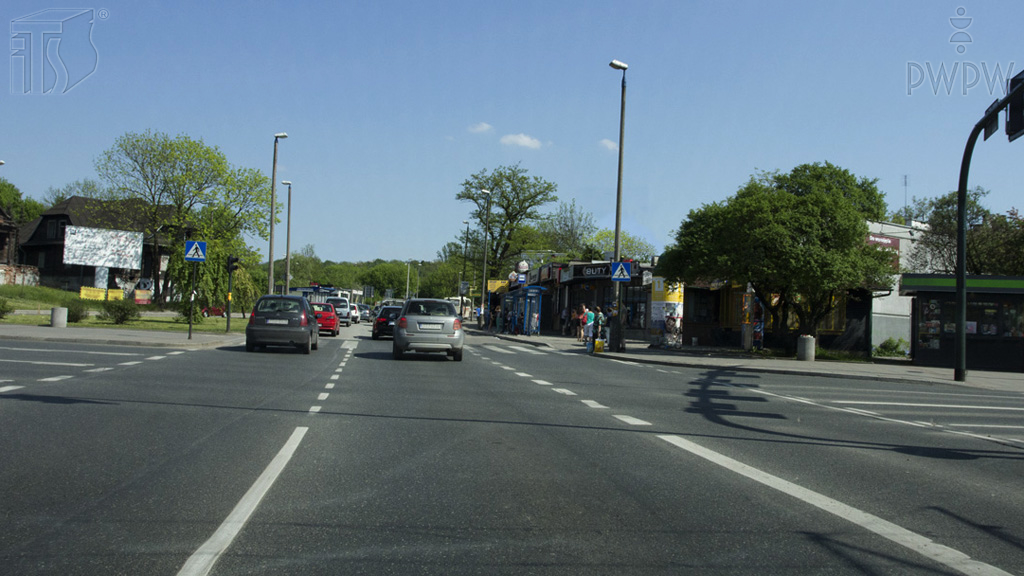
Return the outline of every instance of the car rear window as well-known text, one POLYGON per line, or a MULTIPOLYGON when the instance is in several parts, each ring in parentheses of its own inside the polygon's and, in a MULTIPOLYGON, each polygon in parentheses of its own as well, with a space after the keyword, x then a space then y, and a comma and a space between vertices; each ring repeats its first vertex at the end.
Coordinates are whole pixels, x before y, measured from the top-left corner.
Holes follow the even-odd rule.
POLYGON ((274 298, 272 299, 265 299, 258 301, 256 308, 257 312, 299 312, 301 308, 300 302, 290 299, 274 298))
POLYGON ((314 310, 319 311, 328 311, 333 312, 333 307, 331 304, 319 303, 312 303, 311 305, 314 310))
POLYGON ((422 301, 414 301, 409 304, 407 314, 412 315, 435 316, 455 316, 455 307, 450 303, 444 302, 422 301))

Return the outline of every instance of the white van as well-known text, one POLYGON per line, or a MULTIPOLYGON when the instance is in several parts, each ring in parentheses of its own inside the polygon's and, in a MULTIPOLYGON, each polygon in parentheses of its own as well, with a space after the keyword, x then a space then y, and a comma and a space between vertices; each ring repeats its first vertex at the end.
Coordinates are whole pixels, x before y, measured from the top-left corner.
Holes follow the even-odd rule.
POLYGON ((335 297, 330 297, 326 299, 326 303, 334 305, 339 324, 343 324, 347 327, 351 326, 352 322, 351 313, 351 306, 347 298, 335 297))

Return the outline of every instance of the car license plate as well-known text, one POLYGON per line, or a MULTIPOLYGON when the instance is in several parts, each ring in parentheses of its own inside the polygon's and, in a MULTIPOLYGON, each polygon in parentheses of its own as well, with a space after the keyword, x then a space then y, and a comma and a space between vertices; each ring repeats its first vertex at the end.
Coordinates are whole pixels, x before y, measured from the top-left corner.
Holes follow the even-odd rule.
POLYGON ((280 325, 286 325, 290 322, 286 319, 278 319, 270 318, 272 319, 267 319, 267 324, 280 325))
POLYGON ((443 324, 437 323, 420 323, 419 326, 420 330, 429 331, 439 331, 443 329, 443 324))

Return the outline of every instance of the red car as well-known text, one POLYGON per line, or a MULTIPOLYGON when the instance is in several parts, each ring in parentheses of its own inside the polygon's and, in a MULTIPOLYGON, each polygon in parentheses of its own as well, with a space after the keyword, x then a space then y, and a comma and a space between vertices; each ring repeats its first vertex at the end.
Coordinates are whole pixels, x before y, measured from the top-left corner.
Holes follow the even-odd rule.
POLYGON ((311 303, 320 331, 327 331, 333 336, 338 336, 340 332, 339 321, 333 305, 325 303, 311 303))
POLYGON ((227 309, 217 306, 209 306, 202 309, 201 313, 203 317, 218 316, 223 317, 227 317, 227 309))

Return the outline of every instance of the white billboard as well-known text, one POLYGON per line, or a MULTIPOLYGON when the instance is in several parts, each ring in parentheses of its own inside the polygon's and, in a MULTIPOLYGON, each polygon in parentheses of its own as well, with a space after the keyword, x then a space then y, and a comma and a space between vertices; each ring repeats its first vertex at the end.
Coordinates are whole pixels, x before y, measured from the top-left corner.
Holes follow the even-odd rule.
POLYGON ((113 268, 141 270, 143 242, 143 234, 139 232, 68 226, 66 226, 63 260, 65 264, 72 264, 113 268))

